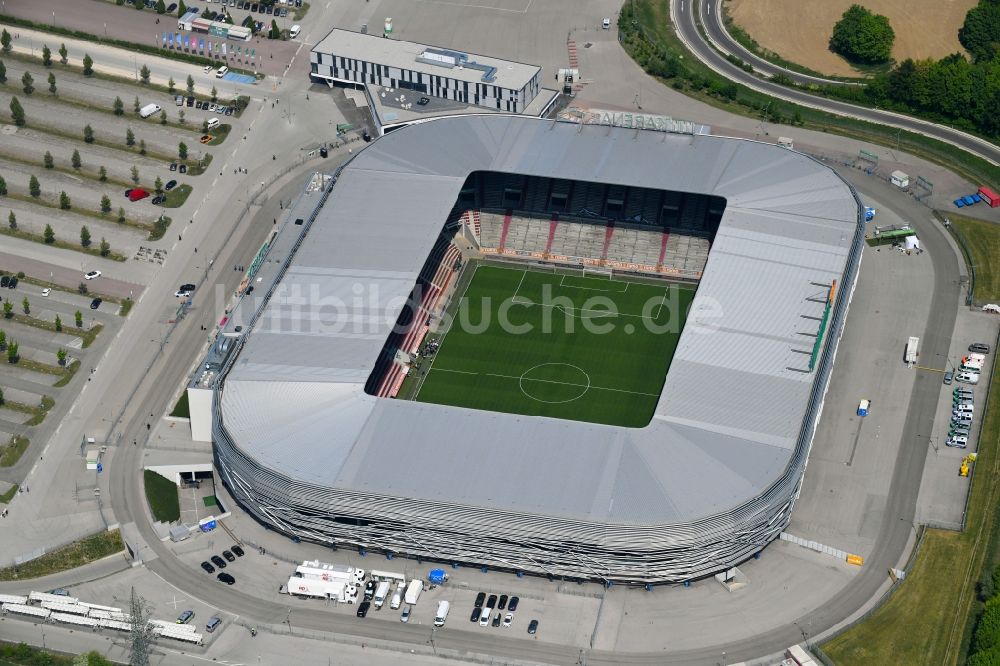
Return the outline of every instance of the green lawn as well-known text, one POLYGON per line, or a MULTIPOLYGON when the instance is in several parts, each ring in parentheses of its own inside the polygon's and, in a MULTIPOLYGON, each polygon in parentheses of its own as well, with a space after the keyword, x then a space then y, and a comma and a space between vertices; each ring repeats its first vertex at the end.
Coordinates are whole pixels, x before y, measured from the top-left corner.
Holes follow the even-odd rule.
POLYGON ((190 418, 189 404, 187 391, 184 390, 174 407, 169 416, 183 418, 190 418))
POLYGON ((148 470, 144 470, 144 484, 146 497, 155 520, 163 522, 172 522, 178 520, 180 516, 179 501, 177 485, 155 472, 148 470))
POLYGON ((0 569, 0 581, 6 581, 36 578, 72 569, 122 551, 124 547, 118 530, 110 530, 90 536, 53 551, 21 565, 0 569))
POLYGON ((480 265, 462 299, 452 324, 416 397, 419 401, 519 414, 545 416, 640 428, 650 422, 695 289, 686 285, 626 281, 606 276, 587 276, 480 265))
POLYGON ((955 214, 949 213, 948 218, 966 240, 975 267, 976 279, 974 294, 975 302, 997 302, 1000 298, 1000 224, 975 219, 955 214))

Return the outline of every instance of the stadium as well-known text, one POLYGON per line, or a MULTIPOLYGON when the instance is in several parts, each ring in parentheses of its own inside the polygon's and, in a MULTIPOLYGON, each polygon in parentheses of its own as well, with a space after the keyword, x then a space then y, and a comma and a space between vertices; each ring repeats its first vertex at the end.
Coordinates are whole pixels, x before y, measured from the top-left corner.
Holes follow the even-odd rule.
POLYGON ((294 539, 402 556, 561 578, 644 585, 688 581, 732 567, 763 549, 788 523, 801 483, 857 275, 864 233, 863 210, 853 189, 828 167, 800 153, 751 140, 626 129, 503 115, 471 115, 436 119, 399 129, 372 143, 339 169, 304 227, 304 237, 282 261, 279 280, 258 298, 261 307, 229 352, 213 391, 213 437, 217 471, 231 494, 254 518, 294 539))

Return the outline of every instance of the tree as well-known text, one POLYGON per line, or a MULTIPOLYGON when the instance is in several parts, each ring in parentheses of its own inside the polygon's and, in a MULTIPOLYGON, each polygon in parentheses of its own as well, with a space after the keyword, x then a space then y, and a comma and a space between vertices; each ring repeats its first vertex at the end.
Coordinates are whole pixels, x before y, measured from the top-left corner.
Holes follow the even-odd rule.
POLYGON ((141 107, 140 102, 138 97, 137 95, 134 99, 133 108, 134 114, 139 115, 141 107))
POLYGON ((44 242, 47 244, 52 244, 55 240, 55 235, 53 230, 50 224, 46 224, 45 231, 44 229, 43 236, 44 242))
POLYGON ((54 161, 53 157, 49 151, 46 151, 43 157, 43 164, 46 169, 50 169, 54 168, 54 161))
POLYGON ((978 6, 974 7, 967 12, 965 20, 958 34, 959 40, 972 56, 976 62, 984 62, 993 60, 1000 51, 1000 5, 996 2, 980 2, 978 6))
POLYGON ((107 172, 106 167, 102 166, 99 169, 99 179, 102 183, 107 181, 107 172))
POLYGON ((11 49, 11 45, 12 39, 10 33, 4 28, 0 34, 0 48, 1 46, 4 53, 10 53, 11 49))
POLYGON ((99 246, 100 256, 105 257, 110 253, 110 244, 106 240, 106 238, 102 237, 101 241, 99 246))
POLYGON ((47 45, 43 45, 42 52, 42 60, 43 66, 47 67, 51 67, 52 63, 51 55, 51 51, 47 45))
POLYGON ((211 98, 212 102, 216 102, 217 100, 218 95, 216 87, 213 85, 211 92, 211 98))
POLYGON ((57 93, 56 78, 53 72, 49 72, 48 75, 49 92, 53 94, 57 93))
POLYGON ((140 79, 143 84, 149 84, 150 72, 148 66, 144 64, 140 70, 140 79))
POLYGON ((157 0, 155 7, 155 11, 159 14, 165 14, 166 10, 165 4, 163 0, 157 0))
POLYGON ((40 196, 41 192, 40 188, 40 184, 36 176, 31 175, 29 179, 29 193, 32 197, 37 198, 40 196))
POLYGON ((127 128, 126 135, 126 145, 130 147, 135 144, 135 136, 133 131, 131 128, 127 128))
POLYGON ((186 82, 186 90, 188 95, 193 95, 194 89, 194 80, 192 76, 188 75, 186 82))
POLYGON ((280 31, 276 22, 276 20, 272 20, 270 29, 268 33, 268 39, 279 39, 281 35, 280 31))
POLYGON ((161 110, 160 117, 160 124, 162 125, 166 125, 167 123, 167 116, 166 112, 161 110))
POLYGON ((16 363, 19 359, 18 348, 19 350, 19 344, 14 341, 10 341, 7 347, 8 361, 12 364, 16 363))
MULTIPOLYGON (((75 324, 77 328, 82 328, 82 323, 83 319, 81 311, 77 310, 75 313, 75 324)), ((82 285, 84 288, 84 293, 86 293, 86 286, 82 285)))
POLYGON ((61 332, 62 330, 62 322, 60 316, 56 314, 54 323, 56 332, 61 332))
MULTIPOLYGON (((67 352, 61 348, 57 350, 57 361, 60 366, 64 366, 66 364, 67 352)), ((60 323, 57 330, 62 328, 60 323)))
POLYGON ((124 113, 124 108, 123 101, 117 95, 113 103, 113 111, 116 116, 122 116, 124 113))
POLYGON ((139 152, 142 156, 146 155, 146 145, 144 140, 140 140, 139 147, 139 152))
POLYGON ((25 314, 30 314, 30 304, 29 300, 27 296, 25 296, 22 301, 22 308, 25 314))
POLYGON ((12 231, 17 229, 17 224, 16 215, 14 211, 10 210, 8 218, 9 227, 12 231))
POLYGON ((117 220, 118 224, 124 224, 126 220, 125 212, 123 207, 119 207, 118 211, 117 220))
POLYGON ((163 185, 163 181, 158 175, 154 183, 154 188, 156 193, 158 194, 162 193, 163 185))
POLYGON ((203 121, 202 128, 201 130, 202 134, 206 134, 208 131, 208 123, 207 119, 203 121))
POLYGON ((176 85, 174 80, 171 75, 168 80, 168 91, 172 94, 176 93, 175 92, 176 85))
POLYGON ((187 9, 185 3, 181 0, 180 0, 177 11, 177 16, 180 17, 186 13, 187 9))
POLYGON ((90 144, 94 142, 94 132, 91 126, 88 123, 83 130, 83 136, 85 143, 90 144))
POLYGON ((77 170, 81 168, 82 164, 81 157, 78 150, 75 148, 71 157, 71 163, 73 168, 77 170))
POLYGON ((100 204, 100 208, 101 212, 105 214, 110 213, 112 206, 110 198, 107 194, 104 194, 101 199, 100 204))
POLYGON ((7 340, 5 331, 0 330, 0 350, 4 350, 7 344, 7 340))
POLYGON ((0 177, 0 196, 6 196, 7 194, 7 188, 5 179, 1 176, 0 177))
POLYGON ((65 44, 63 42, 59 48, 60 62, 65 66, 68 62, 68 51, 65 44))
POLYGON ((6 74, 6 67, 2 60, 0 63, 0 83, 5 83, 7 79, 6 74))
POLYGON ((82 246, 86 248, 90 246, 91 242, 91 235, 86 225, 82 225, 80 232, 80 241, 82 246))
POLYGON ((59 198, 60 205, 60 209, 67 210, 71 208, 71 201, 69 195, 65 191, 61 191, 59 198))
POLYGON ((3 307, 4 317, 8 319, 13 318, 13 304, 9 301, 3 301, 3 307))
POLYGON ((139 171, 137 166, 133 165, 131 169, 131 178, 134 183, 138 185, 140 178, 139 171))
POLYGON ((31 74, 26 71, 22 77, 23 91, 28 95, 32 94, 34 90, 33 85, 33 78, 31 74))
POLYGON ((89 54, 85 54, 83 60, 83 74, 86 76, 91 76, 93 73, 93 61, 89 54))
POLYGON ((183 109, 178 112, 179 114, 178 118, 181 125, 185 124, 185 113, 183 109))
POLYGON ((855 4, 848 9, 834 27, 833 33, 829 43, 830 48, 852 62, 867 64, 878 64, 890 60, 895 35, 886 16, 875 14, 860 5, 855 4))
POLYGON ((24 126, 26 123, 24 110, 16 96, 13 96, 9 105, 12 121, 18 126, 24 126))
POLYGON ((180 142, 178 147, 178 151, 179 159, 186 160, 188 155, 188 148, 184 142, 180 142))

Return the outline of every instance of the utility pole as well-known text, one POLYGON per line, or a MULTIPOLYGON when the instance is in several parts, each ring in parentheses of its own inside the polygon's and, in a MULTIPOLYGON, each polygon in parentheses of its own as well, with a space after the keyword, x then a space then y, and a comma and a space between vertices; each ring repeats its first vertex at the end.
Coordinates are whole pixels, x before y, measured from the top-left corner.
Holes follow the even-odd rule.
POLYGON ((138 595, 133 586, 131 590, 130 611, 130 653, 129 666, 149 666, 149 652, 152 633, 150 622, 150 612, 146 601, 138 595))

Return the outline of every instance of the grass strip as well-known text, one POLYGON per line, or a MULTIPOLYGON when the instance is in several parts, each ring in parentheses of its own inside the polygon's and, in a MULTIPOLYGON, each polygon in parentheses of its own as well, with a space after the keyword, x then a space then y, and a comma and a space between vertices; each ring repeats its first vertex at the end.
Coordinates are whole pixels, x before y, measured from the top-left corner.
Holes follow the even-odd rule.
POLYGON ((190 418, 190 411, 187 391, 184 390, 174 407, 169 416, 180 418, 190 418))
MULTIPOLYGON (((17 275, 19 281, 41 287, 73 294, 79 294, 79 288, 71 288, 58 284, 38 279, 20 272, 17 275)), ((96 292, 92 292, 88 290, 85 294, 95 297, 100 297, 102 300, 119 304, 119 316, 126 317, 135 303, 130 299, 107 295, 96 292)), ((0 275, 9 274, 7 271, 0 270, 0 275)))
POLYGON ((124 547, 119 531, 115 529, 93 535, 67 545, 22 564, 0 569, 0 581, 10 581, 37 578, 73 569, 123 551, 124 547))
MULTIPOLYGON (((12 467, 18 462, 30 444, 30 440, 22 436, 13 436, 8 444, 0 453, 0 467, 12 467)), ((2 501, 9 502, 17 488, 15 485, 14 492, 10 491, 3 496, 6 497, 9 495, 8 499, 2 501)))
POLYGON ((183 205, 191 193, 193 188, 187 184, 181 184, 165 194, 166 200, 160 205, 164 208, 177 208, 183 205))
POLYGON ((46 243, 43 235, 30 232, 20 229, 11 229, 8 227, 0 227, 0 233, 5 235, 35 242, 54 247, 71 250, 94 256, 107 258, 124 263, 126 256, 114 251, 109 251, 108 255, 103 255, 98 247, 83 247, 82 245, 65 242, 57 239, 50 243, 46 243))
POLYGON ((59 332, 79 337, 82 339, 82 347, 85 348, 89 347, 103 329, 103 325, 98 323, 88 329, 77 327, 62 325, 61 331, 57 331, 55 323, 33 317, 29 315, 17 314, 13 314, 5 318, 22 324, 53 332, 59 332))
POLYGON ((947 217, 965 238, 974 240, 967 245, 972 255, 972 261, 975 267, 976 275, 973 297, 978 302, 1000 302, 1000 240, 1000 233, 995 222, 983 221, 948 212, 947 217))
POLYGON ((144 470, 144 485, 146 497, 155 521, 170 523, 179 520, 180 516, 179 499, 177 485, 155 472, 150 470, 144 470))
MULTIPOLYGON (((0 504, 9 504, 10 502, 17 493, 19 487, 17 484, 13 484, 11 488, 6 492, 0 495, 0 504)), ((13 445, 14 439, 18 438, 12 438, 11 445, 13 445)))
POLYGON ((134 228, 141 231, 149 232, 153 229, 153 224, 141 222, 137 220, 126 218, 124 222, 119 223, 116 218, 112 219, 113 212, 106 213, 78 207, 62 208, 57 199, 53 200, 43 196, 35 197, 19 193, 12 193, 8 191, 8 198, 48 208, 54 210, 62 210, 77 215, 87 216, 98 221, 113 222, 134 228))

